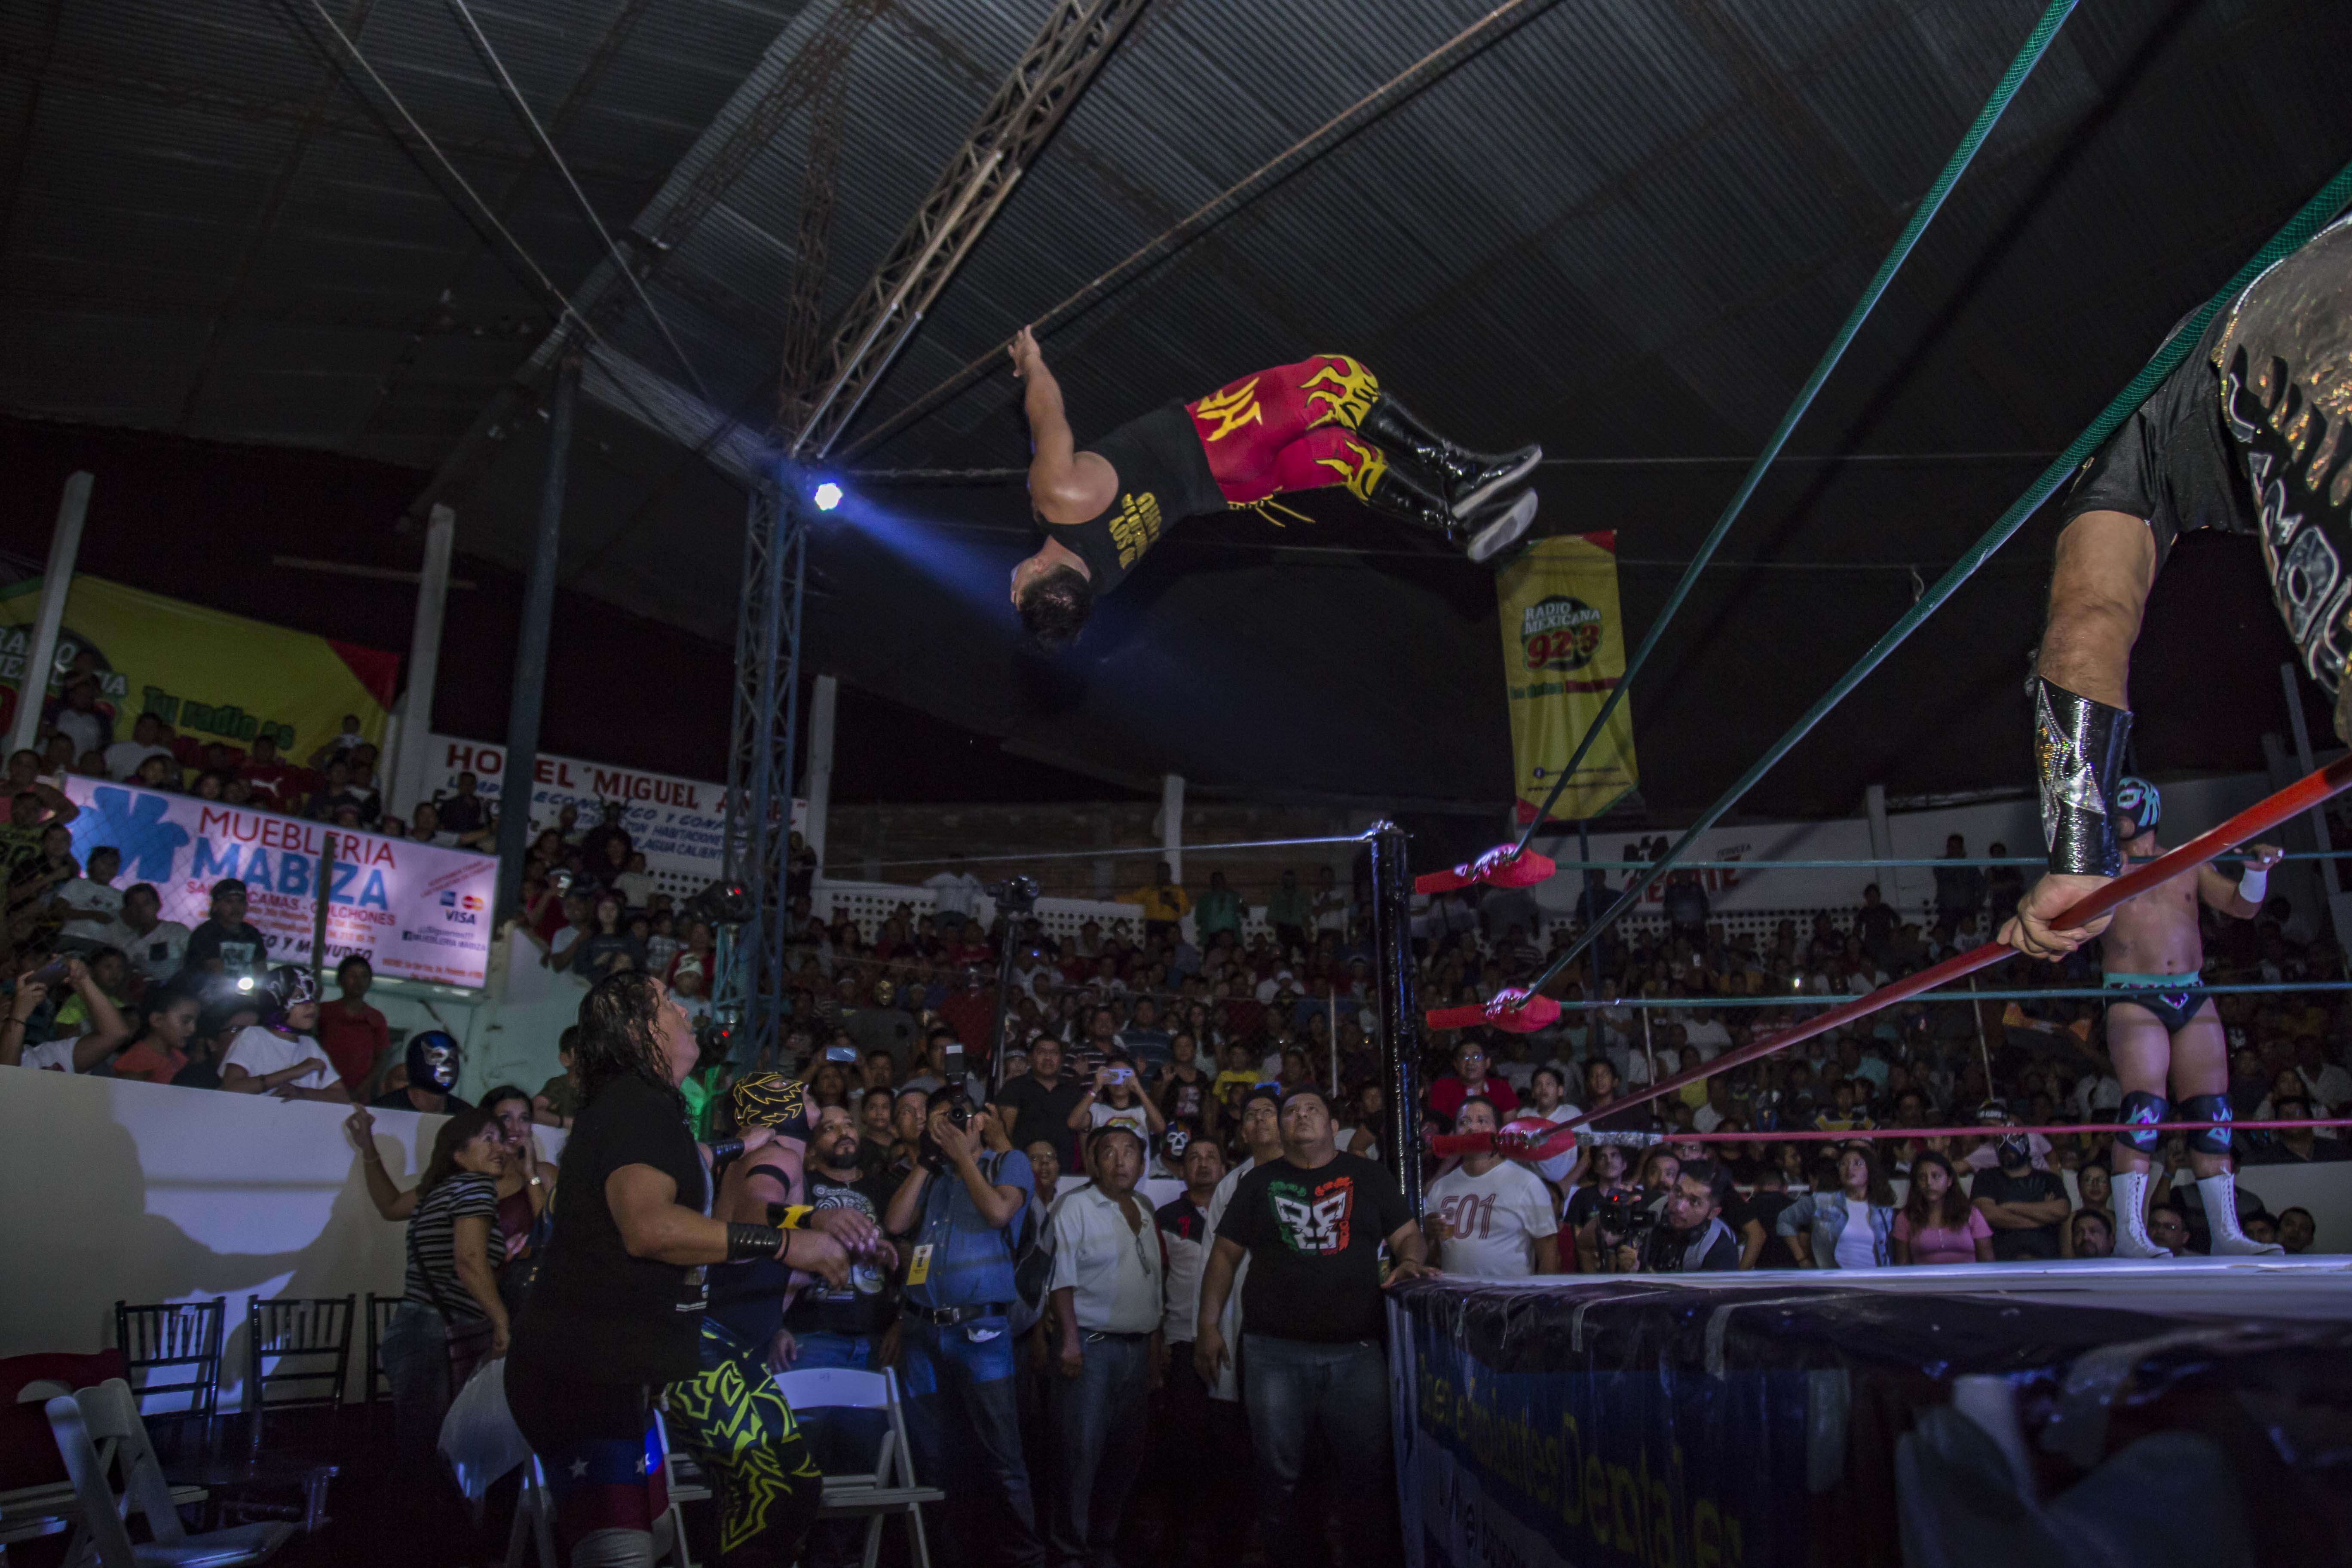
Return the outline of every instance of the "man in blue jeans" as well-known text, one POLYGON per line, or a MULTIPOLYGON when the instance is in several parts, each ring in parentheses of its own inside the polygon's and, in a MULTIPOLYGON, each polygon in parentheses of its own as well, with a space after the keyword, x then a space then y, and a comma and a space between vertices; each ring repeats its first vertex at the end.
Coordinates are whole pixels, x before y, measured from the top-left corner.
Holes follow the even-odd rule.
POLYGON ((929 1532, 935 1559, 949 1567, 980 1560, 983 1542, 994 1561, 1018 1568, 1034 1568, 1045 1562, 1019 1432, 1013 1378, 1018 1350, 1006 1316, 1017 1300, 1011 1245, 1034 1189, 1029 1162, 1019 1151, 990 1147, 1001 1141, 989 1113, 959 1100, 944 1098, 931 1110, 915 1164, 888 1204, 886 1228, 895 1237, 911 1236, 902 1306, 902 1373, 918 1481, 949 1490, 947 1526, 929 1532))
POLYGON ((1320 1089, 1307 1085, 1286 1093, 1279 1109, 1284 1156, 1254 1168, 1241 1182, 1219 1223, 1216 1241, 1204 1268, 1194 1347, 1195 1366, 1210 1381, 1230 1353, 1218 1325, 1237 1268, 1245 1256, 1250 1263, 1243 1300, 1242 1385, 1260 1469, 1260 1528, 1268 1562, 1307 1561, 1321 1521, 1298 1516, 1298 1484, 1307 1451, 1318 1436, 1351 1500, 1341 1510, 1351 1568, 1402 1561, 1394 1494, 1380 1253, 1384 1244, 1390 1256, 1389 1284, 1431 1274, 1421 1230, 1392 1175, 1373 1161, 1338 1152, 1330 1108, 1320 1089))

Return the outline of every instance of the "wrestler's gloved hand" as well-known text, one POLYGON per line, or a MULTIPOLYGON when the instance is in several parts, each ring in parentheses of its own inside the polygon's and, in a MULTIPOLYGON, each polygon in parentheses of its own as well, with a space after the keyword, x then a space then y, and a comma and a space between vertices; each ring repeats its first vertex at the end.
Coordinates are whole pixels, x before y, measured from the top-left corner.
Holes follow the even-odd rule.
POLYGON ((2113 914, 2103 915, 2081 926, 2060 930, 2050 923, 2059 915, 2113 879, 2099 876, 2049 873, 2039 879, 2021 900, 2016 913, 2000 927, 1998 941, 2029 956, 2053 960, 2065 956, 2105 929, 2113 914))

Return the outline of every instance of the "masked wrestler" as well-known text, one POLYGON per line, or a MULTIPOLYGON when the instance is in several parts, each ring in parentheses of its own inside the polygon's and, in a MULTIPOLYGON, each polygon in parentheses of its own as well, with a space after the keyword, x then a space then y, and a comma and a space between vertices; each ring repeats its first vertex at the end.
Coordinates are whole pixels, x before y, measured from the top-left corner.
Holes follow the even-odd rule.
POLYGON ((2035 675, 2030 682, 2049 872, 2031 888, 2000 939, 2032 956, 2056 957, 2099 932, 2103 920, 2062 933, 2049 921, 2120 871, 2122 848, 2108 816, 2130 729, 2129 658, 2153 580, 2179 533, 2206 527, 2258 536, 2277 606, 2309 675, 2336 701, 2336 732, 2352 742, 2352 682, 2343 679, 2352 649, 2352 219, 2340 219, 2256 279, 2213 320, 2193 352, 2086 465, 2067 499, 2035 675))
POLYGON ((1166 529, 1187 516, 1264 503, 1277 494, 1341 485, 1373 510, 1440 534, 1480 563, 1493 560, 1526 535, 1538 506, 1528 479, 1542 455, 1537 445, 1496 456, 1468 451, 1435 434, 1401 405, 1360 361, 1328 354, 1254 373, 1190 404, 1169 404, 1114 430, 1085 450, 1076 449, 1059 387, 1026 327, 1010 347, 1015 374, 1024 380, 1034 454, 1027 483, 1045 542, 1012 574, 1012 599, 1034 643, 1052 652, 1076 638, 1098 597, 1114 590, 1166 529))
MULTIPOLYGON (((2111 994, 2105 1012, 2107 1046, 2125 1094, 2112 1165, 2116 1257, 2163 1258, 2170 1251, 2150 1242, 2145 1224, 2151 1160, 2159 1140, 2149 1125, 2172 1119, 2227 1122, 2231 1116, 2226 1038, 2214 1002, 2198 987, 2202 959, 2200 902, 2230 918, 2252 918, 2265 897, 2268 871, 2284 855, 2277 847, 2250 846, 2244 868, 2234 879, 2208 864, 2119 905, 2102 939, 2103 985, 2111 994)), ((2246 1237, 2236 1215, 2228 1126, 2189 1134, 2191 1160, 2215 1255, 2278 1253, 2283 1248, 2246 1237)), ((2116 782, 2116 803, 2124 850, 2135 861, 2161 855, 2157 835, 2162 804, 2157 788, 2128 774, 2116 782)))

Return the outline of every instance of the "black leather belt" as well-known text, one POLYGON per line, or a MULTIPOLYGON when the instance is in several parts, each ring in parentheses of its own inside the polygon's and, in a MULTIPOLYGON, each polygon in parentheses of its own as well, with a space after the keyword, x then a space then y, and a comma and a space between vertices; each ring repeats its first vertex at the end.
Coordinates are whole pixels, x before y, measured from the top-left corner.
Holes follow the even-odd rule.
POLYGON ((945 1309, 929 1308, 909 1301, 901 1301, 904 1314, 936 1326, 950 1326, 987 1317, 1010 1315, 1010 1305, 1005 1303, 982 1303, 945 1309))

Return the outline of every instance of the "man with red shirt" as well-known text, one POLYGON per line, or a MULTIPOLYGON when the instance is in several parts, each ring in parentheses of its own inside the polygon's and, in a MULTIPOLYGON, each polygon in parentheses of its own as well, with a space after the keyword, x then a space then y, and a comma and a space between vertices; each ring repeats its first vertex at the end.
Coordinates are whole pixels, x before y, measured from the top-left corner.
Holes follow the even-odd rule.
POLYGON ((1517 1113, 1518 1104, 1515 1091, 1507 1080, 1488 1076, 1488 1056, 1485 1047, 1467 1038, 1456 1048, 1454 1075, 1435 1079, 1429 1091, 1430 1110, 1451 1126, 1465 1099, 1478 1095, 1492 1103, 1500 1121, 1507 1121, 1517 1113))
POLYGON ((303 770, 288 764, 278 758, 274 738, 265 733, 255 736, 250 755, 240 773, 252 790, 254 805, 268 810, 289 811, 298 806, 303 789, 303 770))

